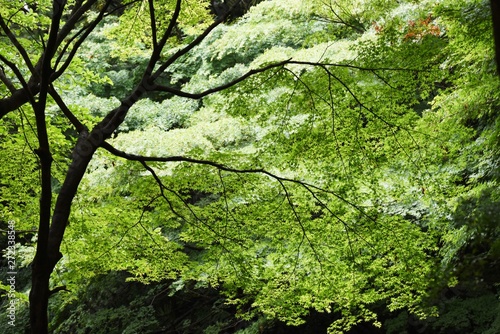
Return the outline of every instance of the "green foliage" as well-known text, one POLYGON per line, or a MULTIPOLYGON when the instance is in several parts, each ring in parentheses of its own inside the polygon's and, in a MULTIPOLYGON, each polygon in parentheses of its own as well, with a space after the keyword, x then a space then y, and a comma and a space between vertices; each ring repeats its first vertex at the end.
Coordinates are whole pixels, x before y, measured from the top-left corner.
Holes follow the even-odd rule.
POLYGON ((157 328, 158 323, 154 316, 154 308, 146 302, 152 297, 149 292, 139 299, 135 296, 140 293, 141 287, 137 286, 124 285, 122 274, 113 274, 95 279, 85 286, 87 291, 81 291, 78 299, 64 303, 64 296, 58 296, 51 304, 59 309, 51 325, 54 333, 85 333, 89 331, 93 333, 145 333, 157 328), (102 290, 103 284, 108 289, 102 290))
POLYGON ((0 189, 0 197, 2 204, 2 209, 1 218, 4 224, 11 220, 15 220, 17 229, 36 229, 37 223, 36 217, 37 213, 38 196, 39 192, 38 188, 39 182, 37 172, 37 163, 36 158, 32 151, 34 144, 34 134, 31 127, 33 120, 27 120, 24 113, 20 113, 9 115, 0 128, 1 147, 0 154, 3 162, 0 166, 0 170, 2 177, 0 189))
MULTIPOLYGON (((499 82, 495 72, 488 1, 329 1, 262 1, 240 19, 218 26, 196 47, 173 64, 158 80, 161 84, 195 93, 233 81, 251 70, 290 58, 290 63, 256 75, 230 88, 195 101, 164 93, 147 94, 133 106, 109 143, 126 153, 157 157, 190 157, 163 163, 125 161, 99 149, 90 163, 76 199, 62 248, 64 255, 52 277, 53 286, 66 285, 71 292, 59 292, 51 303, 52 329, 58 333, 145 333, 159 330, 162 315, 179 320, 178 330, 218 334, 234 324, 231 313, 249 322, 238 333, 258 333, 274 319, 296 326, 303 323, 310 312, 336 314, 328 331, 340 334, 365 321, 390 333, 411 332, 411 322, 437 333, 456 331, 494 332, 499 326, 497 292, 498 277, 499 235, 497 219, 499 212, 499 82), (201 306, 197 314, 186 318, 173 311, 175 297, 188 293, 194 284, 199 291, 218 289, 222 296, 210 297, 212 312, 201 306), (486 287, 475 295, 440 296, 448 286, 474 286, 483 280, 486 287), (152 303, 168 279, 169 299, 162 306, 152 303), (202 313, 214 315, 211 322, 203 322, 202 313)), ((115 107, 139 82, 153 46, 147 1, 140 1, 110 16, 89 36, 65 74, 55 84, 72 112, 90 128, 115 107)), ((3 117, 0 129, 0 200, 3 205, 1 223, 14 219, 26 231, 36 226, 39 180, 33 112, 25 108, 3 117)), ((54 161, 52 192, 57 195, 77 137, 54 102, 49 100, 46 116, 54 161)), ((48 1, 42 1, 37 10, 21 15, 16 3, 2 1, 1 16, 10 17, 27 50, 40 53, 39 39, 47 28, 48 1), (37 39, 26 36, 26 25, 37 26, 37 39)), ((179 24, 162 55, 164 60, 190 42, 211 21, 205 1, 184 2, 179 24)), ((175 1, 155 1, 159 32, 167 27, 175 1)), ((1 53, 21 66, 15 49, 0 35, 1 53)), ((31 241, 26 241, 24 258, 29 263, 31 241)))
POLYGON ((153 126, 159 130, 163 131, 167 131, 179 128, 185 128, 190 117, 198 108, 199 103, 196 101, 191 101, 175 97, 159 103, 149 100, 141 100, 131 109, 130 114, 120 129, 124 131, 140 130, 144 131, 148 127, 153 126), (151 119, 155 120, 154 124, 151 124, 151 119))
POLYGON ((310 13, 306 10, 307 6, 300 1, 290 1, 286 2, 276 1, 271 2, 265 1, 252 8, 245 17, 231 25, 220 25, 187 57, 181 62, 175 64, 168 70, 175 79, 189 81, 188 89, 196 90, 205 89, 218 84, 230 81, 243 73, 248 65, 266 49, 278 49, 283 48, 292 50, 301 48, 308 37, 323 30, 327 24, 309 19, 310 13))
MULTIPOLYGON (((150 177, 141 176, 138 166, 109 161, 108 157, 97 160, 88 180, 103 176, 88 184, 93 187, 107 185, 105 207, 128 207, 127 216, 135 216, 128 201, 148 203, 146 212, 137 205, 135 218, 151 234, 157 225, 162 236, 178 247, 194 247, 203 251, 186 251, 190 261, 170 259, 170 263, 159 262, 146 253, 137 253, 136 247, 115 246, 106 266, 115 270, 129 270, 146 282, 158 279, 154 267, 171 268, 188 278, 224 288, 229 302, 238 306, 242 316, 249 317, 259 313, 293 324, 301 324, 303 316, 313 309, 323 312, 338 312, 344 316, 332 326, 331 331, 340 331, 363 321, 379 322, 371 306, 383 301, 391 311, 404 309, 421 316, 435 312, 424 307, 429 288, 438 278, 433 273, 439 261, 430 259, 437 249, 437 236, 444 231, 449 260, 468 242, 451 238, 459 230, 442 221, 447 213, 434 211, 443 190, 459 193, 453 183, 460 173, 461 149, 472 134, 464 123, 462 132, 457 132, 456 118, 448 118, 441 124, 434 122, 446 108, 441 101, 460 103, 440 96, 433 101, 434 111, 420 114, 414 112, 423 103, 428 105, 440 91, 435 82, 444 78, 439 66, 446 57, 439 51, 448 46, 438 30, 445 29, 441 21, 430 19, 424 7, 409 5, 391 7, 383 28, 371 27, 356 45, 340 40, 336 50, 326 53, 324 45, 300 45, 309 34, 328 29, 328 24, 307 20, 309 13, 299 4, 287 4, 287 12, 280 2, 259 4, 242 20, 217 30, 196 49, 193 55, 172 69, 174 81, 189 78, 186 88, 195 90, 227 82, 244 73, 255 64, 292 57, 300 61, 322 50, 324 62, 356 61, 357 66, 371 68, 400 68, 396 70, 366 71, 354 68, 332 68, 334 78, 325 69, 297 65, 273 76, 257 76, 236 89, 205 99, 201 109, 196 105, 188 106, 180 99, 157 103, 145 100, 138 104, 127 121, 114 145, 130 152, 156 156, 190 154, 244 169, 256 163, 281 175, 317 184, 334 192, 311 191, 297 184, 281 183, 265 176, 216 173, 213 169, 182 164, 169 167, 155 166, 166 189, 167 207, 154 197, 161 196, 150 177), (445 150, 454 162, 443 166, 427 164, 441 161, 445 150), (437 131, 445 144, 429 144, 429 136, 437 131), (184 115, 181 121, 169 121, 174 109, 174 115, 184 115), (257 122, 258 126, 244 130, 247 122, 257 122), (422 194, 426 192, 438 197, 430 200, 422 194), (124 200, 115 199, 113 194, 122 194, 124 200), (175 214, 156 214, 166 210, 175 214), (407 154, 412 146, 417 153, 407 154)), ((134 233, 137 226, 115 209, 104 215, 101 209, 95 209, 99 221, 123 221, 124 233, 114 225, 112 234, 119 236, 115 245, 134 245, 129 235, 144 244, 150 242, 134 233)), ((102 197, 92 189, 99 208, 103 206, 102 197)), ((454 207, 451 203, 441 208, 451 213, 454 207)))
MULTIPOLYGON (((117 57, 121 60, 126 60, 139 54, 143 54, 145 49, 150 51, 153 45, 151 27, 151 19, 147 2, 140 1, 128 6, 126 10, 118 17, 119 24, 111 26, 107 34, 114 40, 112 56, 117 57)), ((174 46, 181 42, 186 38, 189 39, 203 31, 213 20, 208 10, 209 0, 196 0, 194 1, 182 2, 181 9, 177 23, 174 29, 174 33, 169 40, 169 45, 174 46)), ((158 32, 162 32, 166 30, 169 24, 177 2, 173 0, 154 1, 156 27, 158 32)))
POLYGON ((79 288, 77 293, 72 293, 74 297, 68 297, 68 293, 57 295, 51 303, 52 309, 56 315, 51 324, 52 333, 84 333, 89 331, 93 333, 155 333, 159 331, 169 331, 187 333, 220 333, 229 330, 236 333, 247 334, 259 333, 261 327, 269 322, 263 318, 254 321, 244 322, 235 318, 230 307, 224 304, 222 297, 213 289, 193 289, 193 284, 184 281, 181 288, 176 288, 176 282, 169 281, 156 284, 146 285, 134 282, 126 282, 128 275, 123 272, 112 272, 107 274, 96 276, 79 288), (196 296, 203 297, 195 301, 196 296))
POLYGON ((442 316, 436 319, 435 322, 431 322, 435 332, 440 333, 446 333, 453 330, 455 331, 473 333, 484 333, 491 332, 495 329, 491 325, 493 321, 497 316, 498 312, 498 297, 490 294, 480 296, 464 300, 458 299, 451 299, 446 306, 447 310, 443 312, 442 316))

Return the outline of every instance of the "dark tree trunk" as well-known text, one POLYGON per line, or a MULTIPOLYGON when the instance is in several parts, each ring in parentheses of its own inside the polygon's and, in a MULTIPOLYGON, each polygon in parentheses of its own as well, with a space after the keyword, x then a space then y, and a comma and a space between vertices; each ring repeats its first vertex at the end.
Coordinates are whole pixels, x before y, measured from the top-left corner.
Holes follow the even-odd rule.
MULTIPOLYGON (((60 252, 60 247, 70 214, 72 201, 76 194, 79 185, 84 175, 86 169, 95 151, 102 143, 106 139, 101 131, 95 130, 94 134, 98 133, 99 140, 92 141, 90 136, 83 134, 77 142, 73 155, 73 159, 67 173, 56 202, 51 224, 46 233, 39 233, 39 238, 37 246, 37 252, 33 262, 32 273, 32 288, 30 294, 30 313, 31 333, 36 334, 43 334, 48 333, 48 300, 51 294, 50 287, 50 276, 55 266, 62 256, 60 252)), ((41 205, 41 213, 48 208, 50 214, 50 205, 43 207, 41 205)))
POLYGON ((32 75, 40 78, 40 90, 37 102, 32 91, 29 97, 35 113, 37 134, 39 147, 35 152, 39 157, 41 173, 40 213, 36 253, 32 269, 32 288, 30 292, 30 321, 32 333, 43 334, 48 333, 48 317, 47 313, 48 305, 50 275, 55 264, 51 260, 50 253, 51 249, 48 244, 52 202, 51 170, 52 160, 47 130, 46 117, 45 113, 49 86, 51 82, 51 78, 53 71, 51 61, 57 49, 57 34, 66 0, 53 0, 53 15, 48 39, 45 50, 42 55, 40 65, 39 72, 32 75))
MULTIPOLYGON (((71 205, 89 163, 95 152, 122 122, 131 105, 136 102, 145 90, 141 87, 135 90, 128 99, 124 101, 120 107, 109 113, 107 117, 90 132, 82 131, 73 151, 72 162, 69 167, 57 198, 50 226, 46 233, 41 225, 36 255, 32 266, 32 288, 30 294, 30 312, 31 334, 48 334, 48 300, 51 294, 49 287, 51 273, 62 256, 60 248, 71 211, 71 205)), ((41 224, 42 218, 47 219, 46 210, 50 216, 51 203, 41 206, 41 224)))
POLYGON ((49 293, 49 280, 51 271, 47 263, 43 263, 43 259, 37 255, 33 261, 32 276, 32 285, 30 293, 30 319, 31 333, 44 334, 48 333, 48 318, 47 314, 49 293))
MULTIPOLYGON (((47 312, 49 292, 49 280, 52 269, 47 255, 48 246, 47 239, 50 221, 52 196, 51 191, 51 170, 52 158, 48 149, 48 142, 44 143, 41 139, 40 148, 37 152, 40 159, 42 180, 42 190, 40 198, 40 217, 36 255, 32 267, 32 287, 30 293, 30 312, 31 332, 39 334, 47 333, 48 321, 47 316, 47 312)), ((42 129, 39 133, 39 139, 43 137, 44 132, 42 129)))

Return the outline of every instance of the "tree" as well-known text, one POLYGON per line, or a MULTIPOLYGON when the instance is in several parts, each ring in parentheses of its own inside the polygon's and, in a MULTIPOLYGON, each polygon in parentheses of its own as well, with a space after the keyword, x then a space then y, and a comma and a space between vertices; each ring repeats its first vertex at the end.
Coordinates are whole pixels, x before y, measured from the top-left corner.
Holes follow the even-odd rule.
MULTIPOLYGON (((202 34, 155 69, 161 58, 161 54, 169 38, 173 37, 181 12, 181 1, 155 3, 149 0, 148 7, 150 22, 152 51, 150 59, 140 81, 122 102, 120 106, 111 111, 92 129, 88 130, 64 103, 54 86, 54 82, 65 73, 73 60, 80 46, 106 15, 117 9, 134 3, 125 4, 113 9, 113 1, 56 1, 38 3, 36 9, 27 9, 16 3, 3 4, 4 11, 0 20, 3 32, 14 48, 7 49, 10 54, 2 55, 0 60, 10 69, 11 73, 2 72, 3 83, 10 91, 10 96, 1 100, 2 117, 25 104, 30 103, 35 115, 38 147, 35 151, 39 159, 41 175, 40 213, 36 254, 33 263, 32 285, 30 296, 30 307, 31 329, 33 333, 47 333, 47 305, 50 294, 49 285, 50 274, 61 257, 60 247, 68 221, 72 202, 88 164, 97 148, 108 145, 104 142, 121 124, 131 106, 139 100, 142 95, 149 91, 161 90, 180 95, 189 95, 193 98, 200 98, 211 93, 231 86, 244 79, 244 77, 225 86, 194 94, 189 94, 153 83, 167 67, 202 41, 222 20, 209 25, 202 34), (47 98, 51 96, 77 131, 79 136, 73 150, 70 164, 53 208, 52 207, 52 156, 46 121, 47 98), (43 26, 33 32, 39 36, 30 41, 29 51, 22 44, 27 33, 24 27, 39 15, 48 15, 39 21, 43 26), (163 7, 172 15, 167 25, 157 17, 154 5, 163 7), (24 68, 20 69, 17 64, 9 59, 15 52, 22 57, 24 68), (29 54, 36 54, 38 50, 39 58, 33 61, 29 54), (28 12, 25 18, 23 8, 28 12)), ((247 73, 247 77, 262 70, 247 73)), ((32 28, 27 28, 29 34, 32 28)), ((282 66, 278 64, 270 67, 282 66)))
MULTIPOLYGON (((168 278, 222 287, 230 301, 249 317, 258 312, 297 325, 310 309, 343 315, 332 328, 345 329, 364 320, 380 325, 373 305, 382 302, 392 311, 404 308, 423 316, 428 289, 442 278, 432 273, 441 263, 433 258, 440 237, 457 232, 441 220, 453 210, 443 204, 433 217, 434 197, 443 201, 450 193, 459 198, 461 189, 454 186, 454 173, 437 173, 445 183, 427 175, 428 166, 439 166, 439 161, 414 156, 443 158, 442 150, 453 153, 453 168, 464 163, 456 156, 471 137, 466 125, 454 134, 449 125, 433 122, 440 113, 422 112, 444 95, 438 82, 459 86, 460 77, 438 69, 449 61, 466 73, 459 59, 461 33, 453 30, 459 19, 441 14, 447 25, 428 14, 429 5, 415 6, 411 3, 371 2, 378 10, 343 3, 321 6, 319 2, 281 1, 263 2, 242 19, 223 26, 224 15, 212 23, 204 2, 124 1, 43 1, 32 7, 9 2, 2 6, 2 93, 8 96, 0 101, 1 118, 10 124, 2 136, 13 140, 4 146, 22 145, 22 126, 12 113, 22 106, 21 121, 36 124, 36 134, 28 133, 28 142, 36 140, 38 162, 32 159, 23 163, 40 172, 40 191, 33 175, 15 186, 35 189, 22 200, 5 197, 12 208, 40 196, 38 231, 30 297, 31 330, 35 333, 46 333, 48 297, 64 287, 49 284, 57 263, 67 268, 83 264, 85 269, 127 271, 144 283, 168 278), (83 259, 61 264, 61 245, 66 241, 76 246, 67 250, 73 257, 102 247, 109 260, 93 264, 83 259), (85 194, 81 200, 87 209, 86 218, 67 229, 78 188, 85 194), (427 130, 442 131, 442 138, 455 138, 450 146, 421 149, 433 136, 427 130), (90 91, 100 98, 76 97, 66 90, 90 91), (92 222, 98 214, 104 222, 124 217, 122 222, 105 226, 92 222), (441 32, 446 28, 457 37, 449 43, 441 32), (177 148, 190 135, 189 148, 177 148), (97 103, 96 112, 89 112, 86 104, 97 103), (124 207, 130 215, 116 214, 124 207), (183 129, 188 118, 192 130, 183 129)), ((488 40, 487 24, 469 32, 488 40)), ((455 258, 457 240, 448 243, 449 256, 455 258)), ((483 5, 472 18, 484 15, 483 5)), ((21 191, 9 184, 8 191, 21 191)))

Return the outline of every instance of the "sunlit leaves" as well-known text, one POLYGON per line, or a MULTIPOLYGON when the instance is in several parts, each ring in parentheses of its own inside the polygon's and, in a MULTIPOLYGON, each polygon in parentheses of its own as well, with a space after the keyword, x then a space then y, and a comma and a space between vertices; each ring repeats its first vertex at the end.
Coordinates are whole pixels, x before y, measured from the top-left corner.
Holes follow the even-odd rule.
MULTIPOLYGON (((422 317, 436 312, 426 304, 432 286, 446 286, 456 273, 446 269, 464 259, 492 259, 499 254, 498 229, 495 224, 498 202, 498 78, 494 77, 486 2, 468 4, 446 0, 435 7, 432 2, 346 1, 263 1, 240 19, 218 26, 203 42, 172 64, 157 80, 160 84, 195 93, 231 82, 251 70, 289 59, 289 63, 253 76, 231 88, 196 101, 151 91, 134 104, 108 143, 127 153, 162 158, 178 156, 200 159, 181 162, 130 162, 99 149, 90 163, 74 207, 63 248, 64 256, 52 281, 76 287, 92 277, 111 271, 125 271, 144 284, 178 278, 177 291, 189 280, 219 289, 247 320, 259 313, 297 326, 311 310, 342 315, 330 328, 331 332, 346 330, 361 321, 381 325, 376 313, 382 305, 392 312, 404 310, 422 317)), ((156 44, 173 14, 175 1, 137 1, 109 16, 85 42, 65 74, 55 84, 70 110, 89 128, 119 105, 137 84, 156 44), (156 25, 151 27, 153 6, 156 25)), ((35 214, 39 166, 31 149, 36 139, 32 119, 22 113, 4 118, 1 130, 3 160, 1 189, 2 219, 17 219, 30 228, 35 214)), ((54 158, 53 193, 57 193, 77 135, 50 99, 47 115, 54 158)), ((174 54, 211 21, 205 1, 183 1, 180 18, 161 57, 174 54)), ((18 13, 12 2, 2 10, 2 15, 9 14, 24 39, 27 25, 46 25, 37 12, 18 13)), ((42 30, 37 38, 22 40, 28 49, 36 49, 42 30)), ((7 58, 19 58, 12 45, 4 51, 7 58)), ((2 37, 1 46, 10 44, 2 37)))
MULTIPOLYGON (((325 43, 303 49, 300 42, 308 33, 328 29, 324 23, 306 21, 308 13, 299 11, 271 22, 260 12, 272 5, 277 13, 281 2, 258 5, 242 20, 230 26, 222 26, 189 57, 173 68, 175 84, 185 82, 184 88, 197 91, 230 81, 254 66, 278 60, 319 61, 344 63, 356 60, 359 66, 344 66, 295 64, 252 78, 240 86, 204 99, 201 106, 175 98, 164 102, 141 101, 133 109, 113 144, 128 152, 153 156, 186 155, 208 158, 231 167, 243 169, 259 166, 285 177, 305 181, 328 191, 256 173, 233 173, 208 166, 181 163, 151 165, 156 174, 142 172, 139 164, 123 164, 103 154, 90 169, 88 189, 105 191, 108 204, 155 200, 144 213, 137 206, 134 220, 124 221, 126 236, 118 243, 133 244, 135 229, 147 223, 160 229, 159 245, 181 245, 192 262, 186 268, 177 261, 185 278, 224 288, 230 302, 240 306, 247 317, 258 312, 297 325, 310 308, 325 312, 338 311, 344 316, 332 329, 345 329, 361 321, 378 322, 370 307, 377 302, 386 302, 390 310, 408 309, 418 314, 436 263, 428 257, 435 249, 434 235, 425 233, 421 220, 427 212, 424 205, 418 206, 414 214, 411 206, 422 192, 418 177, 408 179, 404 172, 394 177, 397 165, 411 169, 417 165, 418 154, 407 154, 413 148, 419 151, 421 143, 414 139, 411 129, 420 117, 412 108, 429 95, 432 69, 424 67, 435 60, 418 53, 429 48, 431 44, 404 45, 402 31, 400 47, 391 50, 384 42, 373 42, 381 56, 369 58, 370 47, 354 49, 349 41, 325 43), (410 56, 420 61, 407 68, 397 62, 410 56), (243 34, 251 26, 254 35, 243 34), (160 208, 169 212, 163 217, 159 214, 160 208), (388 69, 395 61, 399 70, 388 69), (298 29, 303 35, 289 34, 298 29)), ((115 257, 125 259, 127 254, 136 260, 123 261, 122 267, 110 261, 110 267, 132 271, 145 281, 158 279, 156 266, 168 266, 164 262, 151 260, 152 253, 133 254, 135 247, 117 246, 115 257)), ((124 216, 121 212, 110 209, 108 220, 124 216)), ((154 239, 147 232, 140 240, 154 239)))
MULTIPOLYGON (((156 34, 159 38, 165 33, 169 24, 175 9, 177 1, 173 0, 150 1, 145 0, 134 3, 126 8, 125 12, 120 17, 120 25, 114 27, 110 34, 118 41, 120 49, 126 52, 126 47, 132 46, 133 49, 144 47, 151 50, 154 44, 151 18, 154 17, 156 34), (150 4, 153 4, 153 14, 150 4)), ((182 1, 180 14, 174 32, 170 37, 173 45, 183 40, 186 36, 190 36, 198 34, 211 23, 213 19, 208 12, 209 1, 203 0, 196 0, 194 1, 182 1)))
POLYGON ((1 183, 0 190, 0 201, 2 202, 1 219, 5 224, 10 220, 14 221, 17 229, 31 230, 36 231, 37 221, 36 216, 38 201, 39 190, 37 186, 39 185, 39 171, 38 162, 33 151, 36 144, 36 139, 33 127, 34 120, 26 115, 23 110, 17 113, 7 116, 0 126, 0 138, 1 147, 0 152, 3 162, 0 166, 1 183))

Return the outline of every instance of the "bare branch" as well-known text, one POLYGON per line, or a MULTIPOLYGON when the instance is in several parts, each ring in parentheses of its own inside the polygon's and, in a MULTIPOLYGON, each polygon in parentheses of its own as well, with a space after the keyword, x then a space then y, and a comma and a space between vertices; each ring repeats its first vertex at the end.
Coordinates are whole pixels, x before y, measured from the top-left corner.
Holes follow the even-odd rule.
POLYGON ((159 197, 160 196, 154 196, 143 208, 140 216, 138 220, 131 226, 129 226, 121 236, 119 240, 106 250, 100 253, 95 259, 99 259, 121 244, 121 243, 130 230, 139 225, 145 230, 148 235, 159 248, 161 248, 161 247, 152 237, 149 231, 146 230, 142 224, 142 220, 147 210, 146 208, 156 201, 159 197))
POLYGON ((399 127, 391 123, 379 115, 370 108, 360 101, 358 97, 356 95, 346 83, 337 76, 334 74, 325 66, 320 65, 326 72, 328 75, 332 77, 343 86, 346 90, 361 107, 369 112, 378 119, 382 121, 385 124, 390 127, 394 127, 398 128, 399 127))
MULTIPOLYGON (((76 26, 79 21, 98 0, 88 0, 85 4, 81 5, 77 8, 74 9, 69 18, 66 22, 61 28, 58 32, 56 44, 58 47, 63 41, 71 32, 76 26)), ((107 0, 105 6, 109 5, 110 1, 111 0, 107 0)))
POLYGON ((348 205, 354 208, 371 221, 376 222, 376 219, 370 216, 359 206, 349 201, 340 195, 331 190, 325 189, 314 185, 304 181, 282 177, 261 168, 253 169, 240 169, 229 167, 223 164, 212 161, 192 158, 181 156, 158 157, 144 156, 127 153, 117 149, 105 141, 101 147, 105 149, 113 155, 132 161, 145 162, 185 162, 210 166, 220 170, 235 173, 246 174, 261 174, 266 175, 273 179, 296 184, 305 188, 308 192, 313 193, 313 189, 329 194, 348 205))
POLYGON ((336 63, 323 63, 319 62, 299 61, 290 59, 288 62, 290 64, 305 65, 318 67, 331 67, 350 68, 359 70, 364 71, 371 71, 369 72, 378 71, 399 71, 420 72, 429 72, 432 70, 426 69, 405 68, 393 67, 365 67, 348 64, 336 63))
MULTIPOLYGON (((321 207, 325 209, 338 221, 345 227, 347 235, 351 231, 363 240, 369 246, 374 248, 374 245, 363 237, 345 221, 337 215, 319 198, 314 190, 332 195, 354 209, 359 212, 370 221, 377 223, 377 219, 369 215, 359 206, 351 202, 334 192, 311 184, 303 181, 282 177, 273 173, 269 172, 264 169, 238 169, 229 167, 222 164, 211 161, 178 156, 164 157, 151 157, 129 154, 115 148, 108 143, 106 143, 101 146, 114 155, 132 161, 138 161, 151 173, 159 186, 163 197, 167 200, 174 214, 180 217, 184 220, 185 218, 173 210, 173 206, 163 193, 163 189, 167 189, 152 168, 147 165, 146 162, 185 162, 210 166, 218 169, 219 173, 223 171, 242 174, 251 173, 267 175, 278 182, 284 191, 286 198, 303 233, 303 239, 307 240, 319 263, 321 264, 320 255, 309 237, 300 217, 294 207, 293 202, 284 182, 287 182, 301 186, 316 200, 321 207)), ((182 198, 179 197, 191 211, 195 219, 203 223, 189 207, 182 198)), ((178 194, 174 192, 178 197, 178 194)))
POLYGON ((78 11, 81 7, 83 3, 84 0, 76 0, 74 4, 73 5, 71 13, 69 16, 70 18, 74 16, 78 11))
POLYGON ((105 14, 107 9, 111 2, 111 0, 108 0, 96 18, 92 23, 78 31, 65 45, 59 55, 55 63, 54 68, 56 69, 61 60, 70 44, 81 34, 81 35, 74 45, 64 63, 53 75, 52 80, 54 80, 61 75, 67 69, 79 48, 95 28, 102 20, 105 14))
MULTIPOLYGON (((369 68, 346 64, 327 63, 300 61, 289 59, 284 61, 270 64, 264 67, 257 69, 252 69, 240 77, 226 84, 219 86, 197 93, 193 93, 187 92, 167 86, 155 84, 153 84, 151 90, 167 92, 182 97, 194 99, 199 99, 210 94, 224 90, 233 86, 256 74, 264 72, 273 68, 283 67, 288 64, 303 65, 323 68, 328 74, 330 76, 334 78, 342 84, 343 84, 327 67, 331 67, 350 68, 362 71, 368 71, 373 73, 380 79, 390 87, 392 87, 375 71, 429 71, 427 70, 419 70, 404 68, 369 68)), ((344 85, 349 92, 357 101, 361 106, 362 104, 354 95, 348 86, 344 85)), ((155 75, 159 72, 157 71, 155 75)))
MULTIPOLYGON (((13 71, 17 78, 20 82, 23 88, 24 89, 16 90, 14 86, 10 87, 14 89, 13 93, 11 90, 12 95, 11 98, 13 98, 18 95, 18 91, 19 92, 25 93, 26 100, 30 102, 33 106, 35 104, 34 95, 31 91, 30 87, 24 79, 22 74, 15 64, 4 57, 4 56, 0 55, 0 60, 4 63, 13 71)), ((0 108, 0 118, 2 117, 10 111, 15 109, 4 109, 0 108)))
MULTIPOLYGON (((158 46, 157 35, 157 31, 155 14, 154 1, 152 0, 148 0, 149 7, 151 32, 152 36, 152 41, 153 49, 156 50, 158 46)), ((171 22, 173 21, 172 19, 171 22)))
MULTIPOLYGON (((362 25, 358 26, 351 24, 341 17, 334 8, 332 2, 330 1, 331 2, 327 4, 326 2, 322 3, 327 6, 335 17, 338 19, 336 20, 318 16, 317 17, 325 21, 335 23, 342 24, 350 28, 351 28, 360 33, 364 33, 366 30, 362 25)), ((345 14, 350 16, 352 19, 354 16, 343 8, 338 4, 336 4, 345 14)))
POLYGON ((177 23, 177 20, 181 10, 181 6, 182 0, 177 0, 176 5, 168 26, 160 41, 157 41, 157 31, 153 2, 152 0, 149 0, 151 21, 151 25, 153 37, 153 51, 144 74, 144 78, 151 78, 151 80, 156 79, 154 75, 152 76, 153 69, 160 58, 162 50, 166 43, 168 39, 172 34, 173 29, 177 23))
POLYGON ((174 12, 167 28, 161 40, 157 45, 158 51, 159 52, 162 50, 165 45, 167 40, 172 34, 174 28, 177 23, 178 18, 180 14, 182 0, 177 0, 176 2, 176 6, 174 10, 174 12))
POLYGON ((30 101, 35 94, 40 90, 38 84, 28 83, 28 88, 18 89, 14 92, 8 97, 0 100, 0 119, 6 115, 10 112, 19 108, 26 103, 30 101))
POLYGON ((230 82, 223 85, 212 88, 199 93, 191 93, 182 91, 171 87, 161 85, 153 84, 152 90, 168 92, 178 96, 183 97, 194 99, 199 99, 203 97, 229 88, 239 83, 256 74, 264 72, 274 68, 282 67, 287 64, 290 60, 286 60, 281 62, 270 64, 264 67, 257 69, 253 69, 236 79, 230 82))
MULTIPOLYGON (((285 194, 288 203, 294 215, 296 220, 300 227, 302 232, 302 239, 299 244, 297 248, 297 258, 299 257, 300 249, 304 239, 306 239, 317 260, 320 265, 320 268, 322 268, 322 263, 314 245, 310 239, 300 217, 295 208, 295 206, 292 200, 288 190, 281 179, 277 179, 285 194)), ((295 266, 294 270, 297 268, 295 266)))
POLYGON ((76 129, 79 133, 83 131, 88 131, 87 127, 80 122, 79 120, 71 111, 67 106, 62 98, 57 92, 53 86, 54 85, 50 85, 49 89, 49 93, 57 104, 58 106, 71 123, 76 129))
POLYGON ((0 79, 12 94, 16 92, 17 90, 16 88, 9 78, 7 78, 6 74, 5 76, 4 67, 0 65, 0 79))
POLYGON ((188 222, 187 220, 174 209, 172 204, 170 200, 165 195, 163 190, 167 190, 179 199, 188 210, 190 214, 194 217, 195 221, 200 222, 204 226, 217 237, 222 239, 226 239, 234 242, 241 243, 241 240, 234 238, 226 236, 221 235, 202 219, 197 215, 184 198, 177 192, 165 186, 159 177, 153 169, 144 161, 140 161, 146 170, 151 173, 151 174, 160 188, 161 195, 167 202, 169 204, 170 208, 174 214, 182 219, 183 221, 188 222))
MULTIPOLYGON (((178 51, 173 55, 164 63, 159 67, 151 77, 153 81, 159 77, 165 70, 177 60, 186 54, 195 47, 203 41, 210 33, 214 29, 224 21, 228 17, 229 11, 225 16, 217 20, 212 24, 201 34, 185 47, 178 51)), ((171 20, 171 23, 166 31, 170 33, 168 34, 166 32, 158 46, 162 48, 170 34, 172 30, 174 26, 171 20)), ((177 0, 177 5, 180 6, 181 0, 177 0)))
POLYGON ((1 14, 0 15, 0 26, 2 29, 6 34, 11 42, 16 48, 22 57, 26 65, 29 69, 30 71, 33 75, 35 74, 35 70, 33 65, 30 59, 28 54, 24 48, 19 42, 15 36, 9 28, 5 22, 1 14))
POLYGON ((70 290, 68 290, 66 286, 59 286, 55 288, 50 290, 49 292, 49 296, 51 296, 56 293, 60 291, 65 291, 70 292, 70 290))

